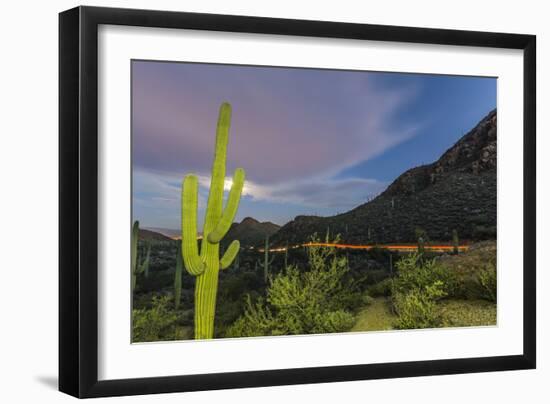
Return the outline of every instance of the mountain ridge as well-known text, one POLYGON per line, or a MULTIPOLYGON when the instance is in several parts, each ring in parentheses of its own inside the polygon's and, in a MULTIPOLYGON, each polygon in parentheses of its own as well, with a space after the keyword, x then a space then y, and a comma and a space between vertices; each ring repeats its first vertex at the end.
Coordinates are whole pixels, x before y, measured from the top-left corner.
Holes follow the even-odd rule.
POLYGON ((233 223, 224 239, 231 240, 239 240, 241 246, 255 246, 260 244, 264 241, 266 236, 270 236, 276 233, 280 228, 280 226, 269 221, 261 222, 251 217, 246 217, 239 223, 233 223))
POLYGON ((490 112, 473 128, 442 154, 440 158, 433 163, 411 168, 399 176, 380 194, 372 200, 339 215, 327 217, 311 216, 298 216, 283 226, 272 238, 274 244, 293 243, 304 243, 314 233, 324 235, 329 228, 332 234, 340 234, 342 242, 362 244, 367 243, 414 242, 419 231, 434 240, 450 240, 452 231, 456 229, 462 239, 487 239, 496 237, 496 160, 497 114, 496 109, 490 112))

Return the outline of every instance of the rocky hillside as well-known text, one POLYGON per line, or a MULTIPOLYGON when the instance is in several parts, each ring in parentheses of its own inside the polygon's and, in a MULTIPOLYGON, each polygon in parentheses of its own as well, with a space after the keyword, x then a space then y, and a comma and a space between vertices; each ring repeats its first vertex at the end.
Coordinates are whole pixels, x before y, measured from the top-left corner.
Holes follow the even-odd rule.
POLYGON ((233 223, 232 226, 227 234, 224 238, 226 240, 239 240, 242 247, 243 246, 252 246, 261 244, 264 240, 266 236, 270 236, 277 232, 281 227, 271 222, 260 222, 252 217, 247 217, 239 223, 233 223))
POLYGON ((477 240, 496 238, 496 186, 497 114, 495 109, 479 122, 477 126, 464 136, 434 163, 410 169, 401 175, 381 194, 371 201, 343 214, 331 217, 299 216, 281 228, 273 238, 274 244, 282 244, 286 242, 304 242, 315 232, 324 235, 329 227, 332 234, 340 233, 343 242, 357 244, 362 243, 415 242, 418 229, 425 232, 429 240, 446 241, 451 239, 452 230, 457 229, 460 239, 477 240))

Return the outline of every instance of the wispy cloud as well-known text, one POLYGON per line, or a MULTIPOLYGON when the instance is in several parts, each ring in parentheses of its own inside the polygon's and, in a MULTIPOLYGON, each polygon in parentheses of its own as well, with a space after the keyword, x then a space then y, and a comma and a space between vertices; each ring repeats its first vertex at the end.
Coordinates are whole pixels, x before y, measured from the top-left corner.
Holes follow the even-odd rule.
MULTIPOLYGON (((337 213, 353 208, 381 192, 388 184, 373 179, 357 178, 350 178, 334 179, 317 177, 306 180, 264 185, 247 180, 243 189, 243 196, 249 203, 263 203, 299 206, 310 209, 313 214, 319 210, 337 213)), ((160 225, 175 228, 179 227, 181 202, 181 186, 183 175, 175 173, 155 172, 134 170, 134 210, 139 217, 144 217, 147 225, 160 225)), ((199 186, 198 211, 201 224, 210 187, 210 176, 198 175, 199 186)), ((232 177, 226 177, 224 184, 226 198, 232 184, 232 177)))
POLYGON ((337 175, 345 169, 372 158, 415 135, 419 127, 399 124, 394 115, 415 97, 416 89, 409 86, 391 90, 378 85, 369 73, 296 69, 284 69, 165 63, 138 63, 133 66, 133 117, 134 213, 150 217, 151 225, 169 227, 166 223, 160 223, 158 217, 162 214, 165 221, 179 222, 180 187, 184 174, 195 172, 199 179, 199 215, 205 205, 208 194, 218 108, 222 101, 229 101, 234 109, 228 148, 226 190, 230 188, 232 171, 237 167, 243 167, 248 175, 243 193, 247 202, 259 204, 300 205, 302 211, 306 208, 331 212, 345 211, 365 202, 368 198, 382 191, 387 184, 369 178, 368 173, 343 179, 337 175))
POLYGON ((388 90, 376 85, 367 73, 350 72, 198 65, 145 63, 134 66, 133 109, 134 131, 134 163, 137 167, 171 172, 180 171, 207 174, 210 170, 218 108, 222 101, 229 101, 233 107, 233 117, 227 156, 229 170, 241 166, 247 170, 249 179, 260 184, 275 183, 321 175, 331 176, 346 168, 376 156, 414 135, 418 129, 413 125, 403 126, 397 125, 393 115, 414 97, 415 91, 413 87, 388 90))
POLYGON ((244 191, 245 195, 249 195, 253 200, 262 201, 267 201, 273 203, 287 203, 303 205, 313 208, 348 209, 355 207, 385 189, 387 184, 373 179, 357 178, 332 179, 326 178, 315 178, 308 180, 296 181, 285 183, 265 186, 249 182, 244 191))

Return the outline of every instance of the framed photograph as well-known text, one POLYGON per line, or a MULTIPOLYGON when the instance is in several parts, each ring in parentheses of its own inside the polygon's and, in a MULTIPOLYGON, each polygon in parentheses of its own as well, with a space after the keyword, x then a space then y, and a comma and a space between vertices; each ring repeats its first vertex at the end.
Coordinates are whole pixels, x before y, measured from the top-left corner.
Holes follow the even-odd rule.
POLYGON ((535 36, 526 35, 143 10, 79 7, 59 14, 60 146, 59 390, 81 398, 524 369, 535 368, 536 251, 535 234, 535 36))

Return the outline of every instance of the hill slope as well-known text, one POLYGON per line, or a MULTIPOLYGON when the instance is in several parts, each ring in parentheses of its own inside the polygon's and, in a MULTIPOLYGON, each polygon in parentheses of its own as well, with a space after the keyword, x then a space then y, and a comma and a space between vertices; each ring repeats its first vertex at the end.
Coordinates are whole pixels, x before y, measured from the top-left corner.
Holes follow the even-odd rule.
POLYGON ((252 246, 261 244, 264 240, 266 236, 271 236, 279 230, 280 226, 270 222, 260 222, 253 218, 247 217, 239 223, 233 223, 229 231, 223 239, 230 240, 239 240, 242 246, 252 246))
POLYGON ((422 228, 427 234, 429 239, 442 241, 451 239, 452 230, 457 229, 460 239, 496 239, 496 167, 497 113, 493 110, 434 163, 410 169, 401 175, 381 194, 371 201, 357 207, 346 213, 331 217, 299 216, 282 227, 273 238, 274 244, 305 242, 315 232, 324 235, 329 227, 331 234, 340 233, 343 242, 355 244, 367 243, 414 242, 416 238, 415 231, 422 228))
POLYGON ((164 241, 173 240, 165 235, 155 231, 140 228, 139 231, 139 239, 145 240, 149 240, 164 241))

